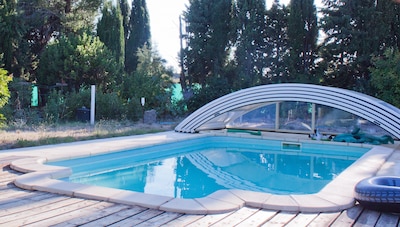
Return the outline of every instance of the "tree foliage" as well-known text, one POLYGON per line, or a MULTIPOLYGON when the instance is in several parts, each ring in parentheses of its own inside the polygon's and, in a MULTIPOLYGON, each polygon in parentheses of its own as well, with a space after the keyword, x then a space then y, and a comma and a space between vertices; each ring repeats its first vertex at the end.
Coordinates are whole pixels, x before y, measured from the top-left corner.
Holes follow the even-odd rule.
POLYGON ((138 50, 138 62, 137 70, 126 78, 123 85, 123 90, 122 97, 132 103, 137 108, 140 102, 140 97, 145 97, 146 101, 146 108, 152 108, 156 109, 158 113, 162 113, 166 111, 165 106, 169 102, 171 94, 167 90, 172 87, 172 82, 170 79, 173 73, 164 67, 164 62, 158 54, 158 53, 146 46, 138 50))
POLYGON ((119 5, 113 6, 111 1, 105 1, 102 11, 102 16, 97 25, 97 35, 100 39, 108 48, 108 49, 112 51, 116 60, 120 64, 124 65, 125 53, 125 43, 124 34, 123 19, 119 5))
POLYGON ((398 49, 394 48, 387 48, 383 56, 376 56, 372 58, 373 67, 372 65, 370 69, 371 71, 371 82, 374 87, 377 88, 377 92, 375 95, 379 98, 400 108, 400 101, 398 97, 400 97, 400 64, 399 66, 400 58, 400 53, 398 49))
POLYGON ((279 0, 275 0, 271 8, 267 11, 266 34, 266 43, 267 41, 266 58, 267 68, 268 68, 266 77, 263 81, 264 84, 270 83, 274 83, 285 82, 290 81, 288 70, 288 66, 285 61, 289 53, 288 40, 288 36, 287 32, 288 22, 289 8, 280 4, 279 5, 279 0))
POLYGON ((185 51, 186 66, 188 70, 189 78, 189 87, 193 83, 198 83, 202 85, 206 85, 206 78, 221 75, 225 66, 229 48, 229 44, 232 39, 231 37, 232 31, 230 22, 232 19, 232 8, 233 4, 231 0, 219 0, 215 1, 209 0, 191 0, 190 5, 184 15, 187 26, 186 27, 187 32, 186 36, 188 47, 185 51))
POLYGON ((97 38, 84 32, 82 35, 78 35, 62 36, 52 44, 48 45, 42 55, 40 64, 37 73, 37 80, 46 85, 53 86, 58 83, 62 84, 66 83, 73 90, 78 90, 82 85, 87 86, 95 84, 101 87, 104 91, 112 89, 115 84, 115 76, 118 75, 119 69, 118 65, 110 50, 97 38))
POLYGON ((146 1, 144 0, 133 0, 132 5, 131 12, 129 20, 127 35, 125 55, 125 70, 127 73, 131 73, 135 71, 138 64, 138 60, 137 53, 138 55, 138 50, 146 45, 149 46, 151 45, 150 38, 151 38, 150 31, 149 16, 147 8, 146 1))
POLYGON ((266 35, 266 6, 264 0, 245 0, 245 1, 236 1, 236 12, 235 25, 237 37, 236 44, 235 59, 237 66, 237 71, 239 78, 237 87, 242 88, 253 86, 262 83, 262 78, 264 74, 264 71, 266 64, 265 60, 266 42, 267 33, 266 35))
MULTIPOLYGON (((8 73, 5 69, 1 68, 0 69, 0 109, 7 104, 8 100, 10 97, 10 92, 8 88, 8 84, 11 80, 12 82, 12 77, 8 75, 8 73)), ((4 116, 0 114, 0 119, 4 116)))
POLYGON ((19 43, 25 32, 25 28, 21 22, 21 20, 18 16, 17 9, 17 4, 16 0, 0 0, 0 54, 3 53, 2 60, 3 65, 4 63, 4 68, 11 73, 16 72, 18 61, 16 57, 18 54, 18 49, 19 43))
POLYGON ((344 0, 336 1, 326 0, 327 9, 323 11, 325 15, 322 22, 322 27, 327 36, 321 48, 321 56, 323 60, 321 67, 325 68, 325 75, 324 84, 355 90, 366 93, 370 92, 369 79, 369 70, 372 53, 373 54, 380 50, 380 43, 378 31, 380 21, 375 20, 378 15, 376 9, 375 0, 344 0))
POLYGON ((292 0, 290 3, 290 12, 288 18, 288 29, 287 33, 288 37, 288 42, 290 53, 287 60, 290 79, 291 82, 296 82, 311 83, 314 79, 315 60, 317 56, 317 39, 318 33, 316 7, 313 0, 292 0))

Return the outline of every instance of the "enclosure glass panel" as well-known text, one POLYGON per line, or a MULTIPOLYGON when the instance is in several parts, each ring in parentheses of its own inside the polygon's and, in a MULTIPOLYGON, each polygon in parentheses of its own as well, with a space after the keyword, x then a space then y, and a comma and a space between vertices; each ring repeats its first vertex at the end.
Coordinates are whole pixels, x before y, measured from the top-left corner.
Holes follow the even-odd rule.
POLYGON ((265 106, 260 107, 250 111, 243 115, 239 117, 233 121, 229 123, 228 127, 233 128, 245 128, 265 130, 270 130, 275 129, 276 104, 272 103, 265 106))
POLYGON ((316 105, 316 128, 322 132, 338 134, 343 133, 350 133, 354 128, 359 128, 361 133, 366 133, 377 136, 389 135, 387 132, 378 126, 354 114, 341 110, 335 108, 322 105, 316 105))
POLYGON ((304 131, 312 131, 312 113, 313 109, 312 107, 312 103, 305 102, 291 101, 286 102, 281 102, 279 105, 279 129, 285 130, 304 131))

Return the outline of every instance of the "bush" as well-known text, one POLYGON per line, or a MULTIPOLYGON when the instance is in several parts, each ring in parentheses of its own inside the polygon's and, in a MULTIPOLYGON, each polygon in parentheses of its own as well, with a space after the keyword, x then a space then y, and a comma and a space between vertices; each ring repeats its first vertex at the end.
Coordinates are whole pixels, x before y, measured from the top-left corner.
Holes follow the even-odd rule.
POLYGON ((110 93, 97 93, 96 96, 96 107, 95 111, 96 115, 96 119, 107 120, 123 120, 127 118, 127 110, 124 106, 120 97, 114 92, 110 93))
MULTIPOLYGON (((80 108, 85 107, 89 109, 91 105, 91 91, 87 88, 82 88, 77 92, 70 92, 65 94, 61 91, 54 91, 50 93, 46 106, 44 108, 44 114, 46 122, 51 123, 57 123, 61 121, 72 121, 76 120, 76 111, 80 108)), ((98 91, 95 98, 96 100, 95 114, 96 120, 126 120, 124 119, 137 120, 141 115, 141 109, 140 104, 128 103, 125 104, 116 92, 108 93, 103 93, 98 91)))

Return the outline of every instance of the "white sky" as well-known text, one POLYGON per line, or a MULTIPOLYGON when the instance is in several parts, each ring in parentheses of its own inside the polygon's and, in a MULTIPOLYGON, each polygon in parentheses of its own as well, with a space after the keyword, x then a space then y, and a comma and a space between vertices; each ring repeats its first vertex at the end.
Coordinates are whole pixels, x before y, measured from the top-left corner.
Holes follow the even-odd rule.
MULTIPOLYGON (((178 53, 180 51, 179 28, 179 16, 186 10, 186 6, 189 4, 189 0, 148 0, 146 1, 150 19, 151 33, 153 46, 157 49, 162 58, 167 61, 167 66, 172 66, 176 72, 180 72, 179 68, 178 53)), ((268 9, 272 4, 274 0, 266 0, 268 9)), ((281 0, 281 3, 288 4, 291 0, 281 0)), ((321 0, 316 0, 317 7, 321 5, 321 0)))

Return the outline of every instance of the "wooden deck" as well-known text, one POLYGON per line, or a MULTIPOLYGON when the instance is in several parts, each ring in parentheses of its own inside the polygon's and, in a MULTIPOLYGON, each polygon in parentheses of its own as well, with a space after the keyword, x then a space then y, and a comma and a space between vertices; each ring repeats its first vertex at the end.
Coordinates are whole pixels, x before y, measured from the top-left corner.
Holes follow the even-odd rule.
POLYGON ((30 191, 19 189, 12 182, 20 173, 10 169, 7 164, 0 167, 0 226, 296 226, 386 226, 399 226, 400 215, 387 213, 382 213, 364 209, 360 205, 344 211, 332 213, 295 213, 275 211, 245 207, 237 211, 218 215, 188 215, 177 213, 167 212, 135 206, 124 205, 108 202, 75 198, 37 191, 30 191))

